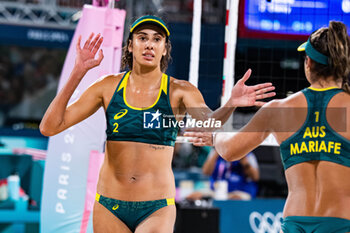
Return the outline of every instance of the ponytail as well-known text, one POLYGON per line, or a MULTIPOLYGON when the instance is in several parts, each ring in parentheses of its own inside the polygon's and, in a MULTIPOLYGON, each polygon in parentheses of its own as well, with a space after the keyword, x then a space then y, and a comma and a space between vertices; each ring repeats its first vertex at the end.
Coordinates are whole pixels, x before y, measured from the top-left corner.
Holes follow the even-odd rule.
POLYGON ((346 92, 350 94, 350 88, 348 79, 350 71, 350 42, 346 27, 343 23, 335 21, 331 21, 329 24, 329 29, 327 35, 328 41, 327 46, 328 44, 328 49, 330 56, 330 69, 334 72, 332 72, 336 79, 341 78, 342 80, 342 87, 346 92))
POLYGON ((350 94, 350 88, 349 81, 348 77, 344 77, 346 78, 343 78, 342 89, 349 94, 350 94))
POLYGON ((328 28, 321 28, 313 33, 310 38, 310 41, 312 45, 316 50, 325 55, 328 56, 328 65, 324 65, 316 62, 315 63, 314 67, 312 67, 312 72, 316 74, 316 77, 326 78, 330 76, 333 76, 335 80, 342 80, 342 87, 346 92, 350 94, 350 87, 348 78, 350 73, 350 41, 347 30, 346 26, 341 22, 335 21, 331 21, 328 28))

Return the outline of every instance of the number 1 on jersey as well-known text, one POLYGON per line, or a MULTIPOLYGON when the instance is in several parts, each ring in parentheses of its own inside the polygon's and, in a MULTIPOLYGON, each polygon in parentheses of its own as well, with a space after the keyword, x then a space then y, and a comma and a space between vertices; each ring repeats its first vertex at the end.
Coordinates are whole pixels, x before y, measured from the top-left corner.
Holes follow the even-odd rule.
POLYGON ((318 122, 319 120, 319 111, 316 111, 315 114, 315 122, 318 122))

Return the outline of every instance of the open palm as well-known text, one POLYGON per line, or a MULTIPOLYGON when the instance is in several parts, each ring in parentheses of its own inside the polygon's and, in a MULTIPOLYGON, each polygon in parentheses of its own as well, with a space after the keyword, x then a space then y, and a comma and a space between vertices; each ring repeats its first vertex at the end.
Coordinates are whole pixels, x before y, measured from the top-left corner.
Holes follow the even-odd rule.
POLYGON ((85 43, 82 49, 80 45, 81 41, 81 36, 79 36, 78 41, 76 46, 76 50, 77 58, 76 56, 75 66, 76 66, 80 69, 86 72, 91 69, 99 65, 104 57, 102 49, 100 50, 101 45, 103 40, 103 37, 99 34, 94 37, 94 33, 91 33, 88 39, 85 43), (95 59, 95 55, 99 49, 99 52, 97 59, 95 59))
POLYGON ((233 106, 243 107, 248 106, 261 106, 265 104, 265 102, 260 101, 256 101, 258 100, 267 98, 275 96, 275 92, 269 92, 274 90, 276 88, 271 84, 273 83, 268 83, 258 84, 253 86, 249 86, 245 85, 246 80, 247 81, 251 74, 251 69, 248 69, 248 70, 243 77, 236 84, 233 88, 231 93, 231 97, 230 100, 233 106))

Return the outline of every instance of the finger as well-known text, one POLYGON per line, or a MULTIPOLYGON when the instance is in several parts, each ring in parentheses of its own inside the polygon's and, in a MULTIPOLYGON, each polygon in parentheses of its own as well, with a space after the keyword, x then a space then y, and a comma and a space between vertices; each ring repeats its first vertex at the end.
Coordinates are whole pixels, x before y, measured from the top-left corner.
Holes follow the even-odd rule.
POLYGON ((239 81, 240 82, 241 82, 245 83, 249 78, 251 74, 252 70, 250 69, 248 69, 244 75, 239 81))
POLYGON ((88 66, 92 68, 97 66, 100 65, 100 64, 104 57, 102 50, 100 50, 99 55, 97 59, 92 59, 88 62, 88 66))
POLYGON ((96 54, 101 45, 103 41, 103 37, 100 37, 100 38, 97 42, 92 51, 94 55, 96 54))
POLYGON ((257 101, 259 99, 263 99, 272 97, 276 95, 276 93, 274 92, 269 92, 271 93, 260 94, 262 95, 257 95, 256 97, 257 101))
POLYGON ((197 137, 197 134, 199 133, 191 132, 185 132, 184 135, 186 137, 197 137))
POLYGON ((81 50, 80 43, 81 45, 81 40, 82 36, 80 35, 79 34, 78 40, 76 46, 76 50, 79 51, 81 50))
POLYGON ((270 86, 270 87, 263 88, 256 91, 255 90, 256 95, 265 94, 263 93, 269 92, 275 90, 275 87, 274 86, 270 86))
POLYGON ((200 137, 192 137, 188 139, 189 142, 194 143, 201 143, 202 141, 200 137))
POLYGON ((197 143, 192 145, 200 147, 204 146, 207 146, 205 144, 201 143, 197 143))
POLYGON ((256 101, 255 101, 254 105, 260 107, 266 104, 268 102, 256 101))
POLYGON ((94 33, 91 33, 88 39, 85 43, 83 48, 86 49, 88 49, 90 42, 94 35, 94 33))
POLYGON ((211 146, 211 143, 207 141, 202 141, 204 140, 197 142, 193 143, 193 145, 198 146, 211 146))
POLYGON ((87 48, 91 51, 94 47, 97 42, 100 38, 100 34, 101 33, 97 34, 89 45, 89 48, 87 48))
POLYGON ((102 48, 99 52, 99 54, 97 60, 97 65, 99 65, 103 59, 104 57, 102 48))
POLYGON ((269 82, 267 83, 259 84, 252 86, 253 90, 257 90, 272 86, 273 84, 269 82))

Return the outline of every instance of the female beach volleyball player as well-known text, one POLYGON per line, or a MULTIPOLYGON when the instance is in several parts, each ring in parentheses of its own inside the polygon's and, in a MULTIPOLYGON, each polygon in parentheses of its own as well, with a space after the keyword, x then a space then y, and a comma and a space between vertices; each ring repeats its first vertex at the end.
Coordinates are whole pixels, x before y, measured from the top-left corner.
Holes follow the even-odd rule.
POLYGON ((158 17, 147 15, 138 19, 132 24, 122 60, 123 64, 128 66, 131 71, 115 75, 110 75, 98 80, 86 90, 76 102, 67 107, 68 102, 74 91, 88 70, 99 65, 103 58, 103 53, 101 49, 96 60, 95 56, 101 45, 103 38, 99 35, 94 37, 92 33, 81 49, 81 36, 76 46, 77 54, 75 65, 68 81, 52 102, 42 120, 40 129, 43 134, 49 136, 54 135, 85 119, 101 107, 105 109, 107 124, 107 139, 104 163, 100 171, 93 214, 93 220, 94 232, 141 233, 169 233, 173 231, 176 212, 174 204, 175 188, 174 178, 171 168, 172 156, 178 128, 173 125, 169 127, 161 127, 161 121, 162 117, 174 120, 174 115, 183 115, 187 110, 194 118, 204 120, 210 118, 225 121, 232 113, 232 109, 237 106, 256 105, 264 104, 256 100, 273 96, 275 93, 267 93, 275 88, 269 83, 249 87, 243 84, 250 76, 250 69, 233 89, 229 100, 224 107, 213 112, 207 107, 199 90, 186 81, 181 81, 168 76, 164 73, 169 62, 171 46, 169 37, 170 33, 164 22, 158 17))
POLYGON ((284 220, 282 226, 283 233, 339 233, 350 232, 350 100, 348 80, 350 69, 350 57, 349 38, 346 27, 343 23, 331 21, 328 28, 321 28, 311 34, 307 42, 300 46, 297 50, 306 52, 304 67, 306 77, 311 86, 283 100, 275 100, 265 105, 239 133, 233 135, 218 133, 186 133, 185 136, 196 137, 191 140, 195 145, 214 145, 219 154, 227 160, 237 160, 259 145, 270 133, 274 135, 280 146, 289 192, 284 210, 284 220))

